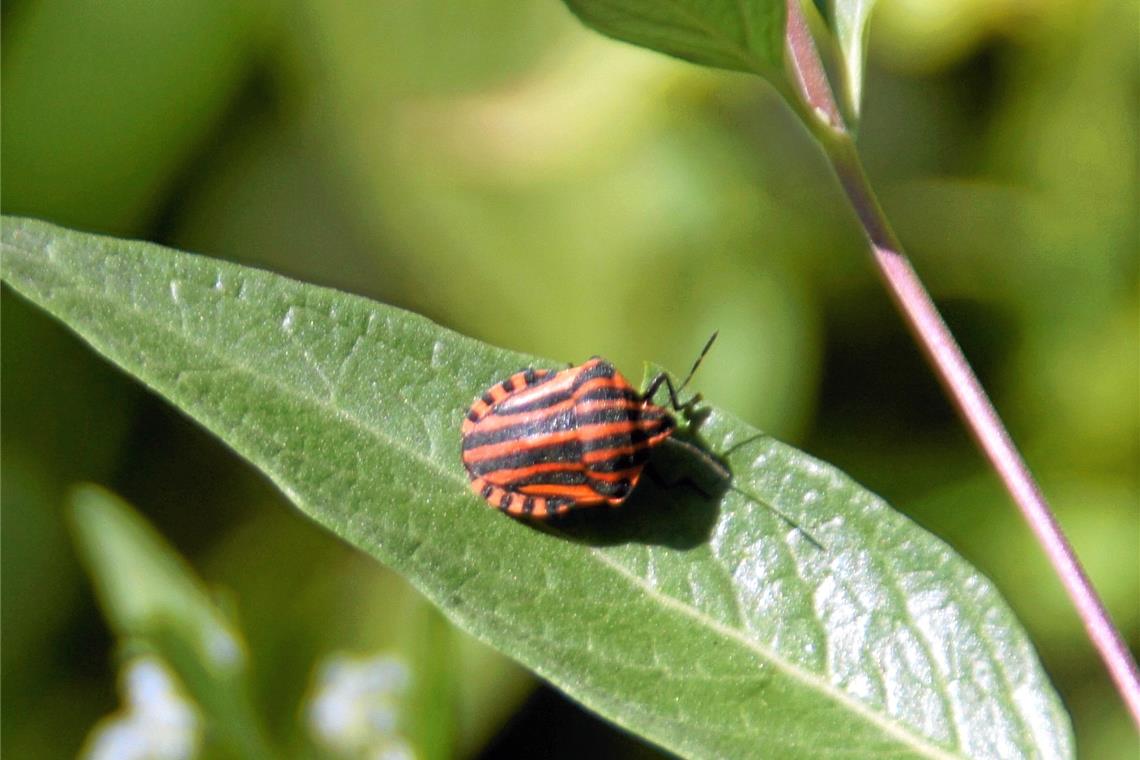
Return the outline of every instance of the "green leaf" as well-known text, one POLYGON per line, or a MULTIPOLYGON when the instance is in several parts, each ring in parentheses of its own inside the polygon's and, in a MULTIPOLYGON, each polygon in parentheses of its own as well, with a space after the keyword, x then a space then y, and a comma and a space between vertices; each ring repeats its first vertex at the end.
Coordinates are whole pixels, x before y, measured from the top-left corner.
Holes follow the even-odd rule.
POLYGON ((683 486, 657 487, 648 478, 622 509, 590 512, 560 526, 530 526, 491 510, 469 491, 459 457, 459 422, 473 397, 520 366, 558 366, 465 339, 421 317, 357 297, 238 266, 143 244, 84 235, 32 221, 6 220, 2 233, 5 279, 28 298, 58 316, 101 352, 195 418, 262 470, 310 517, 405 575, 457 624, 515 658, 607 718, 675 751, 695 757, 814 757, 840 752, 847 757, 1071 757, 1069 722, 1020 626, 989 583, 948 548, 842 474, 712 408, 700 428, 704 446, 726 458, 734 487, 709 498, 683 486), (774 514, 778 509, 819 539, 822 550, 774 514))
POLYGON ((759 74, 774 81, 783 77, 785 10, 784 0, 565 0, 568 7, 588 26, 608 36, 704 65, 759 74))
POLYGON ((201 710, 219 741, 238 757, 272 757, 249 698, 246 647, 235 627, 216 607, 182 558, 137 514, 117 498, 99 488, 84 486, 75 490, 72 500, 76 540, 85 565, 92 577, 108 621, 128 650, 138 645, 158 652, 177 672, 186 689, 201 710))
POLYGON ((843 89, 848 113, 857 120, 860 112, 863 80, 866 57, 866 43, 868 31, 868 21, 876 0, 830 0, 829 5, 828 21, 838 44, 843 65, 843 89))

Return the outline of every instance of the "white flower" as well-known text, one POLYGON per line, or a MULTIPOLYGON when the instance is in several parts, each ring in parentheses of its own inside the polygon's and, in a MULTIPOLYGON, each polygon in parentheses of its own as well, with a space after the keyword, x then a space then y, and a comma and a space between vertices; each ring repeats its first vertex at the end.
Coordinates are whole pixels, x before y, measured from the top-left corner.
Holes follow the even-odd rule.
POLYGON ((91 732, 82 756, 86 760, 188 760, 196 754, 199 741, 199 719, 195 708, 182 694, 173 676, 158 658, 146 655, 125 664, 121 672, 121 690, 124 706, 119 712, 102 720, 91 732))
POLYGON ((414 760, 414 754, 398 731, 400 723, 400 702, 410 683, 410 671, 401 660, 387 656, 357 658, 341 655, 329 657, 319 669, 307 709, 310 728, 318 741, 335 752, 354 757, 366 757, 370 760, 414 760))

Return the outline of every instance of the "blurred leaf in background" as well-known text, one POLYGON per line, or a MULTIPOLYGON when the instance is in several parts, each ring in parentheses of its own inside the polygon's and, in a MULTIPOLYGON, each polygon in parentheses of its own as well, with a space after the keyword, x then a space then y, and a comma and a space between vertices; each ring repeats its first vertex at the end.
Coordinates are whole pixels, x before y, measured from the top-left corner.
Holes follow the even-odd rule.
POLYGON ((105 725, 95 731, 90 741, 91 752, 97 752, 102 742, 116 742, 115 733, 135 734, 135 738, 117 738, 124 748, 136 742, 153 743, 162 732, 180 734, 175 743, 184 746, 188 756, 198 744, 200 732, 207 734, 208 752, 252 758, 271 756, 260 716, 251 703, 249 684, 249 655, 237 626, 218 609, 187 566, 134 512, 102 490, 90 486, 77 489, 72 498, 76 542, 109 624, 123 650, 130 653, 124 665, 124 696, 127 708, 116 728, 105 725), (160 691, 149 699, 170 702, 168 709, 145 710, 136 704, 139 691, 160 691), (140 680, 152 682, 149 689, 138 684, 140 680), (168 721, 178 726, 161 726, 168 721))
MULTIPOLYGON (((554 0, 471 3, 195 2, 20 0, 3 6, 1 208, 87 229, 153 239, 381 298, 496 344, 576 362, 597 352, 634 374, 644 359, 680 367, 714 327, 723 337, 700 377, 704 395, 762 428, 831 461, 942 536, 991 577, 1022 616, 1072 714, 1082 757, 1131 757, 1135 745, 1125 713, 1055 583, 952 414, 872 274, 834 182, 800 128, 771 92, 742 75, 711 72, 592 35, 554 0)), ((1140 555, 1140 367, 1136 149, 1140 129, 1135 6, 1125 0, 1010 2, 881 0, 870 22, 869 69, 863 83, 861 148, 893 222, 1047 490, 1127 637, 1136 645, 1140 569, 1123 559, 1140 555)), ((318 651, 376 650, 390 620, 431 614, 402 582, 302 520, 234 455, 111 370, 55 325, 5 291, 3 362, 3 749, 14 756, 74 755, 92 724, 116 707, 110 642, 63 536, 62 495, 78 479, 106 482, 141 508, 213 584, 232 590, 252 652, 270 664, 255 675, 271 727, 292 721, 318 651)), ((479 677, 452 679, 463 707, 454 746, 476 754, 516 708, 530 679, 497 656, 449 632, 441 637, 479 677)), ((555 699, 541 696, 492 746, 517 749, 535 721, 631 754, 650 752, 555 699)))

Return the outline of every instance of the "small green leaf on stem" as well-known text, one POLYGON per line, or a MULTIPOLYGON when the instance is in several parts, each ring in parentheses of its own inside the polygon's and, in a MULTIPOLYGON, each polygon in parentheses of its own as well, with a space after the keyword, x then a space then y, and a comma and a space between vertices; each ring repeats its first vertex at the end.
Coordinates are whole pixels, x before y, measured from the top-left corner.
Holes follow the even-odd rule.
POLYGON ((876 0, 829 0, 828 24, 834 34, 840 50, 843 67, 843 90, 846 110, 853 122, 857 121, 860 111, 866 55, 866 42, 868 34, 868 21, 876 0))
POLYGON ((608 36, 700 64, 758 74, 774 81, 783 82, 785 0, 564 0, 569 8, 587 25, 608 36))

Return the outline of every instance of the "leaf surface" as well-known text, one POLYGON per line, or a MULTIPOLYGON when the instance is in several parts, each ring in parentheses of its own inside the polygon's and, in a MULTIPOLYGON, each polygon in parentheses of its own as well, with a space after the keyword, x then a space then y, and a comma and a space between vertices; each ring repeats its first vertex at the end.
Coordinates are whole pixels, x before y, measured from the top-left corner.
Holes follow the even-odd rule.
POLYGON ((876 0, 830 0, 829 5, 828 22, 835 36, 842 57, 844 82, 843 90, 846 100, 846 107, 851 115, 857 119, 860 112, 864 71, 866 59, 866 43, 868 31, 868 22, 876 0))
MULTIPOLYGON (((469 492, 459 457, 459 423, 473 397, 522 366, 560 366, 478 343, 399 309, 247 268, 154 246, 75 233, 38 222, 5 219, 2 237, 5 281, 62 320, 99 351, 211 430, 270 477, 296 505, 315 520, 403 574, 460 626, 523 663, 598 713, 672 750, 695 757, 1070 757, 1073 743, 1066 717, 1023 631, 991 584, 944 545, 838 471, 712 408, 698 430, 703 445, 727 460, 733 485, 706 497, 685 486, 657 487, 648 477, 622 509, 587 512, 560 526, 531 526, 497 514, 469 492), (823 549, 775 515, 775 509, 806 528, 823 549)), ((686 452, 663 449, 650 466, 667 476, 686 452)))
POLYGON ((565 0, 568 7, 588 26, 608 36, 704 65, 759 74, 769 78, 779 76, 783 69, 785 5, 783 0, 565 0))

